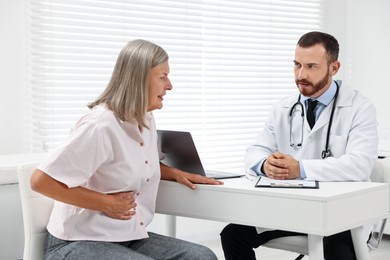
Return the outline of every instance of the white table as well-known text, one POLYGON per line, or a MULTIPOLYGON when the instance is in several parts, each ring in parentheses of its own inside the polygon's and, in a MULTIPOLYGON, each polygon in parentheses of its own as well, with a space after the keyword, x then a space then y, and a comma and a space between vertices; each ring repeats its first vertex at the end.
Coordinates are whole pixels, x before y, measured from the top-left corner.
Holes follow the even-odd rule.
MULTIPOLYGON (((362 182, 336 182, 320 183, 320 189, 254 188, 255 180, 244 178, 224 180, 225 184, 220 186, 208 185, 199 185, 195 191, 175 182, 161 181, 157 202, 156 211, 163 214, 196 218, 264 227, 268 228, 307 233, 309 244, 309 256, 312 260, 323 259, 323 249, 322 238, 336 233, 351 229, 356 253, 358 259, 369 259, 369 255, 363 228, 364 224, 371 223, 379 219, 388 217, 389 211, 389 184, 362 182)), ((175 228, 172 222, 171 228, 175 228)))

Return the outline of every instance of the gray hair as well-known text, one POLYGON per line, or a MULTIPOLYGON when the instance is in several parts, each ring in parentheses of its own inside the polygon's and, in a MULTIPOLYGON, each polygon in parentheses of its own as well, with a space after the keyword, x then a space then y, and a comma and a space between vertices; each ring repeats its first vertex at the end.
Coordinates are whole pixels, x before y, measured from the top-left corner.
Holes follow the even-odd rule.
POLYGON ((168 55, 164 49, 153 43, 139 39, 128 42, 121 51, 118 57, 110 80, 106 88, 100 96, 93 102, 88 105, 89 109, 97 105, 104 104, 118 117, 123 121, 132 122, 137 122, 144 127, 148 127, 145 122, 145 115, 147 112, 149 84, 149 75, 152 68, 165 62, 169 59, 168 55))

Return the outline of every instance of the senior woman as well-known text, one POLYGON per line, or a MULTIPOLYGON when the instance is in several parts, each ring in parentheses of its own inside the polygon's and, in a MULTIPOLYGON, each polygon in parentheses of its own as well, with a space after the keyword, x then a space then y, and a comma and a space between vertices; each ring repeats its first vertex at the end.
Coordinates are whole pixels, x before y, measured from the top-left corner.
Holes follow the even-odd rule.
POLYGON ((194 183, 222 184, 222 182, 195 174, 187 173, 160 163, 160 156, 157 144, 157 133, 152 111, 163 107, 163 99, 168 90, 173 89, 168 76, 169 72, 168 55, 160 46, 144 40, 135 40, 129 42, 120 52, 108 86, 96 100, 88 105, 90 109, 75 125, 64 145, 52 153, 46 161, 40 164, 31 177, 31 185, 34 190, 54 199, 55 203, 47 226, 48 234, 45 251, 45 260, 62 259, 93 260, 104 259, 187 259, 212 260, 217 259, 213 252, 206 247, 174 238, 148 232, 146 227, 153 219, 158 186, 160 179, 176 181, 185 185, 192 189, 196 188, 194 183))

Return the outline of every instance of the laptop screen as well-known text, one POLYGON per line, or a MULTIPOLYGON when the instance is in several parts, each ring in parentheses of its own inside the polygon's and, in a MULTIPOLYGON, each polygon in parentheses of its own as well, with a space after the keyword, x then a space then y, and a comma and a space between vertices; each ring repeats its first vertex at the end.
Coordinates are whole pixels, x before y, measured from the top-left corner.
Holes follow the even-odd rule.
POLYGON ((205 172, 203 167, 198 153, 191 135, 189 132, 174 131, 168 130, 157 130, 158 134, 158 138, 159 148, 161 152, 165 154, 165 158, 161 162, 169 166, 174 167, 187 172, 205 175, 205 172))

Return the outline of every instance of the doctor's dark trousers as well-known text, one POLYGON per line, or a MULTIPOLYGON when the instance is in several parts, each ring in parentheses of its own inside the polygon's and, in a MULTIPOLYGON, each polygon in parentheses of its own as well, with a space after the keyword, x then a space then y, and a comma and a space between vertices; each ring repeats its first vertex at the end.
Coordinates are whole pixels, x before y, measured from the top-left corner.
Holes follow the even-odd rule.
MULTIPOLYGON (((221 232, 221 238, 222 246, 226 260, 255 260, 256 258, 255 253, 253 249, 258 247, 270 240, 281 237, 301 235, 304 236, 305 234, 278 230, 266 231, 258 234, 256 228, 252 226, 247 226, 235 224, 229 224, 221 232)), ((350 231, 346 231, 328 237, 324 237, 323 241, 324 251, 324 258, 327 260, 356 260, 352 239, 350 231)))

